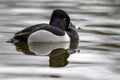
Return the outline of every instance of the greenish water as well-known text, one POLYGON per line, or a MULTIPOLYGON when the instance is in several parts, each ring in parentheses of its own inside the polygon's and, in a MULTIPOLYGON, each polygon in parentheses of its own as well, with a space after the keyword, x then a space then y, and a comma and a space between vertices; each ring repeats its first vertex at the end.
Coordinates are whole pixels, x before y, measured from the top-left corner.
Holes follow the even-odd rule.
POLYGON ((18 0, 0 0, 0 80, 74 80, 119 80, 120 78, 120 30, 119 32, 120 26, 120 1, 118 0, 63 0, 59 1, 53 0, 22 0, 24 1, 18 0), (45 43, 32 43, 28 44, 23 42, 15 44, 7 43, 6 41, 13 37, 16 32, 21 30, 27 27, 35 24, 44 23, 48 23, 50 19, 50 16, 52 12, 55 8, 65 9, 63 10, 67 11, 71 18, 71 21, 76 25, 81 28, 81 30, 77 30, 79 34, 80 39, 80 43, 60 43, 56 44, 52 43, 47 44, 45 43))

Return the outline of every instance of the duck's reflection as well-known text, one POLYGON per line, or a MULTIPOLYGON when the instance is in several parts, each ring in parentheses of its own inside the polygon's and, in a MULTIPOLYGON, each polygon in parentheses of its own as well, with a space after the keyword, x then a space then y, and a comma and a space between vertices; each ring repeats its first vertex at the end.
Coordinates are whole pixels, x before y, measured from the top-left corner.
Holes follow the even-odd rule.
POLYGON ((67 65, 68 63, 67 59, 69 56, 71 54, 75 52, 75 48, 76 50, 78 46, 78 42, 68 43, 32 43, 18 42, 20 43, 15 43, 15 44, 17 51, 20 51, 27 55, 31 55, 44 56, 49 56, 49 66, 52 67, 62 67, 67 65))
POLYGON ((25 42, 18 42, 13 44, 16 46, 16 50, 20 52, 22 52, 26 55, 36 55, 34 53, 30 51, 27 43, 25 42))
POLYGON ((68 64, 67 58, 69 57, 69 53, 63 48, 60 48, 56 49, 52 50, 52 51, 49 55, 49 59, 50 57, 49 62, 50 63, 49 66, 54 67, 62 67, 68 64))

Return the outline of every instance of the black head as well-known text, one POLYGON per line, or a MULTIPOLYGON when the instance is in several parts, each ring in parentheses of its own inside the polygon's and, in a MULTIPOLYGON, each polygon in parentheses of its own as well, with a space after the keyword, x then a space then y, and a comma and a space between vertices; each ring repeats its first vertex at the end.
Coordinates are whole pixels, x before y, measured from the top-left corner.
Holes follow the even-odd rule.
POLYGON ((51 16, 50 25, 52 25, 56 27, 60 28, 64 30, 68 28, 70 23, 70 18, 66 12, 62 10, 58 9, 54 10, 51 16))

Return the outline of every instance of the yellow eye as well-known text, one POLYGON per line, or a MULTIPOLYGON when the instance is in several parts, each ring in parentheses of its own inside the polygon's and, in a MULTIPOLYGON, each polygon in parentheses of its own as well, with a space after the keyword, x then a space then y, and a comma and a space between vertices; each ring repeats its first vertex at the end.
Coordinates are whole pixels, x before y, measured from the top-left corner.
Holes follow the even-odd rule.
POLYGON ((68 19, 64 18, 65 21, 68 19))

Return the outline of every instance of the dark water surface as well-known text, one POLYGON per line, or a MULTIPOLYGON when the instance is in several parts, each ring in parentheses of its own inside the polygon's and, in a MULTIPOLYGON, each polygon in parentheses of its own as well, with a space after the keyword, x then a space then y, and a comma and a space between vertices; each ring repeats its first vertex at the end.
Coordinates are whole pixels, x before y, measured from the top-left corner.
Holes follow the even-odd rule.
POLYGON ((120 1, 118 0, 0 0, 0 80, 120 80, 120 1), (11 38, 14 34, 16 32, 31 25, 32 25, 40 23, 48 23, 52 12, 52 11, 57 8, 63 9, 68 12, 71 18, 72 22, 82 29, 78 31, 80 38, 80 43, 60 43, 56 44, 52 43, 47 44, 43 43, 29 43, 31 44, 21 43, 15 44, 7 43, 6 41, 11 38))

